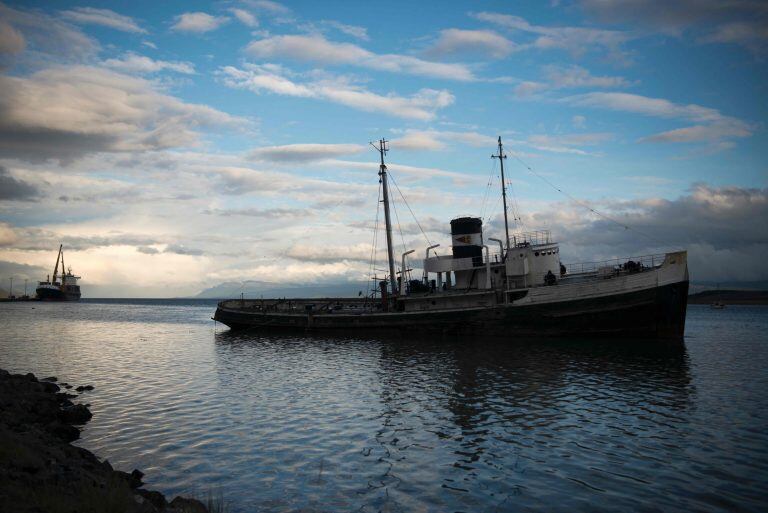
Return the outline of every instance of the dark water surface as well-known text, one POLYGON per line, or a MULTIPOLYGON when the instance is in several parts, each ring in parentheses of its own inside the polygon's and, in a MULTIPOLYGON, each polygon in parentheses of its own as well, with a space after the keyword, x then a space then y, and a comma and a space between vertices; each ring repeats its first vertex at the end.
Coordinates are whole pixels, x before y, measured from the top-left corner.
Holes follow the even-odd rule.
POLYGON ((221 492, 234 512, 271 511, 580 511, 768 511, 768 307, 732 307, 719 311, 700 306, 690 306, 685 345, 675 348, 623 342, 574 341, 503 344, 478 339, 461 343, 418 340, 396 341, 233 334, 210 321, 215 302, 165 301, 93 301, 76 304, 0 303, 0 368, 56 376, 71 383, 96 385, 82 400, 91 403, 94 414, 79 443, 122 470, 143 469, 148 486, 169 494, 221 492))

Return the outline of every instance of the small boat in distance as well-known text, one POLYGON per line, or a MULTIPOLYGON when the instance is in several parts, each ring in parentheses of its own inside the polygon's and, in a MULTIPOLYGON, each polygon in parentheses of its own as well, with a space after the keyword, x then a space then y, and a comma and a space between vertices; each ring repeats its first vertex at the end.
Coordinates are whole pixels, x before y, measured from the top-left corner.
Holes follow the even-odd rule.
POLYGON ((80 287, 76 282, 82 277, 73 275, 71 268, 65 271, 63 252, 63 245, 60 245, 52 280, 49 275, 46 281, 40 281, 36 290, 37 299, 43 301, 78 301, 81 297, 80 287), (61 281, 56 280, 59 276, 59 262, 61 262, 61 281))
POLYGON ((722 299, 720 293, 720 287, 719 282, 717 286, 717 291, 718 295, 716 300, 710 304, 710 308, 713 309, 724 309, 725 305, 722 301, 722 299))
POLYGON ((507 216, 507 198, 502 143, 499 137, 497 158, 500 164, 504 217, 504 239, 484 237, 482 219, 477 217, 457 217, 450 222, 452 246, 450 254, 436 255, 434 245, 427 246, 422 263, 422 279, 412 279, 406 257, 415 250, 405 248, 398 262, 394 256, 387 170, 384 160, 386 140, 379 141, 380 165, 380 201, 383 206, 386 229, 388 276, 371 278, 379 282, 369 297, 310 299, 232 299, 219 302, 214 319, 234 329, 296 329, 316 331, 342 331, 346 333, 389 333, 407 336, 420 334, 503 337, 510 340, 527 337, 604 336, 615 338, 683 339, 689 281, 686 250, 594 263, 561 264, 559 245, 547 231, 510 234, 507 216))

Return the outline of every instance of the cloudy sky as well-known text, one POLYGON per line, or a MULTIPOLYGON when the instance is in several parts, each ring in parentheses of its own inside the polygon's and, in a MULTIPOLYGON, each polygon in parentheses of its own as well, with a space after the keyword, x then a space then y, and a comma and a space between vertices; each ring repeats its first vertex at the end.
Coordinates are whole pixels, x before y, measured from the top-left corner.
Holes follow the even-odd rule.
POLYGON ((768 247, 768 80, 768 3, 755 0, 608 0, 504 2, 389 2, 374 8, 364 2, 277 2, 262 0, 225 0, 214 2, 25 2, 0 3, 0 286, 7 288, 8 278, 38 280, 52 269, 58 243, 64 243, 67 262, 83 279, 84 293, 93 296, 183 296, 223 282, 249 280, 289 283, 322 283, 364 280, 369 271, 378 192, 377 158, 368 142, 387 137, 397 220, 397 254, 405 247, 422 254, 429 241, 448 246, 448 221, 459 215, 482 215, 490 236, 501 236, 498 164, 489 158, 500 135, 505 143, 516 230, 550 229, 561 242, 564 262, 646 254, 681 246, 689 250, 694 281, 766 280, 768 247))

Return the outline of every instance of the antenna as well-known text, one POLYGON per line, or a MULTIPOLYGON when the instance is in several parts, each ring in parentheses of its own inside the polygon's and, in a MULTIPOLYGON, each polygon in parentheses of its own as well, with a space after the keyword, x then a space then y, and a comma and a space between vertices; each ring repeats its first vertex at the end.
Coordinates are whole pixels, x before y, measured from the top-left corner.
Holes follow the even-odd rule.
MULTIPOLYGON (((510 246, 510 241, 508 223, 507 201, 506 196, 506 186, 503 163, 507 156, 503 152, 501 137, 499 135, 498 140, 498 155, 492 155, 491 158, 498 158, 500 163, 501 176, 504 214, 505 232, 507 248, 508 253, 510 246)), ((502 257, 506 260, 506 252, 502 257)))

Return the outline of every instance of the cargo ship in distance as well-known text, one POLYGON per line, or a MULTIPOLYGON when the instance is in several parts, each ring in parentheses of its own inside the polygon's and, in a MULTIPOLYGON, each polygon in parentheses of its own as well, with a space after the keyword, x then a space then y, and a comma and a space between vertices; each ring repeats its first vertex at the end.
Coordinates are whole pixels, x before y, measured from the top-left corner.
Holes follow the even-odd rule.
POLYGON ((689 281, 686 250, 599 262, 561 264, 559 245, 548 231, 510 234, 507 213, 507 195, 503 164, 506 157, 499 137, 497 157, 500 163, 505 227, 504 240, 484 237, 481 217, 462 217, 451 220, 452 249, 449 255, 435 255, 436 244, 427 248, 422 265, 423 279, 408 280, 407 256, 415 250, 407 250, 396 262, 392 242, 387 168, 384 162, 387 140, 379 140, 381 193, 386 227, 388 275, 378 283, 378 291, 369 297, 309 299, 229 299, 219 303, 213 319, 234 329, 295 329, 319 332, 418 334, 473 336, 499 336, 507 339, 539 337, 597 337, 660 339, 683 339, 689 281))
POLYGON ((36 291, 37 299, 43 301, 78 301, 81 297, 80 286, 76 283, 81 277, 73 274, 70 268, 65 271, 63 251, 63 245, 60 245, 52 280, 49 275, 46 281, 39 282, 36 291), (61 263, 61 273, 59 282, 59 263, 61 263))

